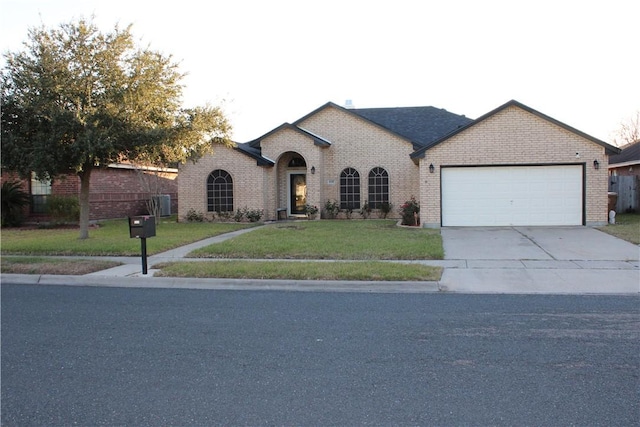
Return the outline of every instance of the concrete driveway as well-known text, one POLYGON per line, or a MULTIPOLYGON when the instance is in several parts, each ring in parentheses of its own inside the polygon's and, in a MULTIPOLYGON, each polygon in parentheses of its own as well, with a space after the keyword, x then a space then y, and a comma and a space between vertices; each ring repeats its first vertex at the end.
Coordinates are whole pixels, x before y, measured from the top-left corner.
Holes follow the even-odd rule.
POLYGON ((466 292, 531 293, 638 293, 640 289, 640 247, 590 227, 446 227, 441 229, 446 261, 456 264, 457 268, 446 268, 440 283, 443 290, 466 292))
POLYGON ((489 260, 531 260, 612 261, 639 261, 640 247, 595 229, 587 227, 454 227, 441 229, 446 259, 489 260))

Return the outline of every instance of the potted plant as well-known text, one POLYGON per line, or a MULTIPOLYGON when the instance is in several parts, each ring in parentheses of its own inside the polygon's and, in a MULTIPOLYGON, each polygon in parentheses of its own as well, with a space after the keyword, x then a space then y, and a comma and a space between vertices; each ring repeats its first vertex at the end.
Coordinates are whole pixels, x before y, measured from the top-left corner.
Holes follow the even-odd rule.
POLYGON ((317 214, 319 210, 317 206, 315 205, 306 204, 304 208, 304 211, 308 219, 312 220, 315 219, 317 214))

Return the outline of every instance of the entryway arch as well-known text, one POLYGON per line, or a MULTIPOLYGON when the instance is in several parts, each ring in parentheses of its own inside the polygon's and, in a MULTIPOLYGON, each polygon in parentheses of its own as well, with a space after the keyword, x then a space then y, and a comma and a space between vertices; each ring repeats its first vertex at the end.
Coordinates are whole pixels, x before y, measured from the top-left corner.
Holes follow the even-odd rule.
POLYGON ((307 161, 300 153, 291 151, 282 154, 277 163, 277 193, 278 209, 286 209, 287 217, 305 216, 305 206, 307 203, 307 161))

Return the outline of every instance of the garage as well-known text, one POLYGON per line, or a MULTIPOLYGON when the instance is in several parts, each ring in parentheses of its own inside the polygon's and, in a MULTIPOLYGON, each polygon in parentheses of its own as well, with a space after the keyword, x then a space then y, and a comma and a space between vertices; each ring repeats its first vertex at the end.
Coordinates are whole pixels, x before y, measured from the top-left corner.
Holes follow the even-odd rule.
POLYGON ((574 165, 445 167, 441 168, 442 226, 534 226, 583 225, 584 187, 584 164, 574 165))

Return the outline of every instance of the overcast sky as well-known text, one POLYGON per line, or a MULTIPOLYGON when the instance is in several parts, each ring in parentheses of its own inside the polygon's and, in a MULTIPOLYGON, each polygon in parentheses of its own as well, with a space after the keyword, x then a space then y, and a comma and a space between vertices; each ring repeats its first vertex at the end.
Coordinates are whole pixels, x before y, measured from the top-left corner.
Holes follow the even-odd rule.
POLYGON ((95 22, 104 32, 130 24, 138 43, 173 56, 188 75, 185 79, 184 104, 189 107, 208 103, 223 106, 234 127, 234 139, 239 142, 251 141, 285 122, 292 122, 329 101, 342 105, 349 98, 357 108, 413 106, 433 106, 475 118, 513 99, 604 141, 611 142, 615 132, 640 109, 640 34, 638 30, 640 0, 538 0, 534 1, 460 0, 383 1, 373 0, 209 0, 155 1, 143 0, 0 0, 0 39, 2 52, 21 50, 29 28, 43 24, 49 28, 95 15, 95 22))

